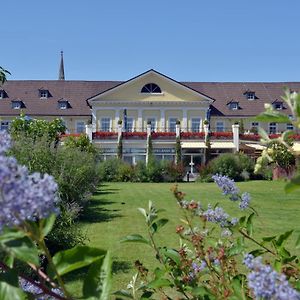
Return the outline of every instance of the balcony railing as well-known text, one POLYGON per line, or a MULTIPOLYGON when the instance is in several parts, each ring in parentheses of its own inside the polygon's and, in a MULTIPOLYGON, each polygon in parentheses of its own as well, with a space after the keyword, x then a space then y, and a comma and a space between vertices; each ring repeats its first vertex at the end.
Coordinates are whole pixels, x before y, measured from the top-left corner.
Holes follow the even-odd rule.
POLYGON ((116 132, 111 132, 101 131, 99 132, 94 132, 93 135, 93 139, 117 139, 118 135, 118 133, 116 132))

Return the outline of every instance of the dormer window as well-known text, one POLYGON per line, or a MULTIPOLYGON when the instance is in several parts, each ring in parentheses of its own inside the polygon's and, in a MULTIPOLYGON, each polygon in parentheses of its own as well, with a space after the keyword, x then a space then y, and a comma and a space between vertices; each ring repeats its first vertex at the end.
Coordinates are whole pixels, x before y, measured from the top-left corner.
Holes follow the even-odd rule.
POLYGON ((277 110, 281 110, 285 107, 283 107, 283 102, 281 101, 275 100, 272 104, 274 109, 277 110))
POLYGON ((253 100, 257 99, 257 98, 254 91, 247 90, 244 94, 248 100, 253 100))
POLYGON ((67 109, 71 107, 69 101, 67 100, 59 100, 58 103, 58 108, 63 110, 67 109))
POLYGON ((48 90, 44 89, 40 89, 39 92, 39 94, 40 98, 45 99, 47 99, 48 98, 50 94, 48 90))
POLYGON ((24 102, 20 100, 13 100, 11 103, 12 110, 13 109, 20 109, 25 107, 24 102))
POLYGON ((157 84, 153 83, 149 83, 145 85, 144 85, 142 89, 141 88, 141 93, 160 94, 162 93, 160 88, 157 84))
POLYGON ((6 98, 7 96, 6 92, 4 90, 0 90, 0 99, 6 98))
POLYGON ((239 103, 234 101, 233 101, 229 103, 228 102, 228 106, 230 110, 238 110, 239 108, 239 103))

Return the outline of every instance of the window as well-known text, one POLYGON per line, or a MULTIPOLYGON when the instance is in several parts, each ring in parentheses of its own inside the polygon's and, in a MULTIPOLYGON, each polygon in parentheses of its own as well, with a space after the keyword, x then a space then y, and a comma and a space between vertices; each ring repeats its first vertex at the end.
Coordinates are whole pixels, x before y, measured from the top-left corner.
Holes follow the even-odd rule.
POLYGON ((15 101, 12 101, 11 104, 12 109, 22 109, 20 108, 24 107, 24 105, 22 101, 17 101, 19 100, 15 101))
POLYGON ((69 106, 68 101, 59 101, 58 103, 59 109, 60 109, 64 110, 69 108, 69 106))
POLYGON ((229 109, 234 110, 238 110, 239 107, 238 102, 231 102, 227 105, 229 105, 229 109))
POLYGON ((144 85, 142 89, 141 88, 141 93, 161 94, 161 90, 159 86, 154 83, 149 83, 145 85, 144 85))
POLYGON ((224 126, 224 122, 222 121, 217 121, 216 124, 216 132, 224 132, 225 130, 224 126))
POLYGON ((255 98, 255 93, 253 92, 249 92, 247 95, 247 99, 250 100, 254 100, 255 98))
POLYGON ((49 96, 49 91, 47 90, 41 89, 40 91, 39 89, 40 98, 46 99, 45 98, 47 99, 49 96))
POLYGON ((269 123, 269 134, 276 134, 277 130, 277 124, 275 123, 269 123))
POLYGON ((0 130, 3 131, 8 131, 10 125, 10 121, 1 121, 0 126, 0 130))
POLYGON ((76 124, 76 133, 84 133, 85 131, 85 122, 83 121, 77 121, 76 124))
POLYGON ((111 119, 108 117, 103 117, 105 118, 101 118, 101 131, 106 131, 106 132, 110 131, 111 127, 110 129, 111 125, 111 119))
POLYGON ((169 131, 172 132, 176 132, 176 128, 177 118, 169 118, 169 131))
POLYGON ((6 94, 4 90, 0 90, 0 99, 2 99, 6 97, 6 94))
POLYGON ((273 108, 277 110, 282 110, 283 108, 283 103, 281 102, 274 102, 273 104, 273 108))
POLYGON ((191 123, 191 131, 194 132, 199 132, 200 130, 200 125, 201 119, 199 118, 192 118, 191 123))
POLYGON ((133 119, 134 118, 131 117, 127 118, 127 124, 126 128, 127 132, 133 132, 133 119))
POLYGON ((294 130, 294 128, 293 124, 289 123, 287 124, 286 125, 286 130, 294 130))
POLYGON ((156 119, 154 118, 148 118, 147 120, 147 124, 149 124, 150 122, 151 126, 151 132, 157 131, 156 130, 156 119))

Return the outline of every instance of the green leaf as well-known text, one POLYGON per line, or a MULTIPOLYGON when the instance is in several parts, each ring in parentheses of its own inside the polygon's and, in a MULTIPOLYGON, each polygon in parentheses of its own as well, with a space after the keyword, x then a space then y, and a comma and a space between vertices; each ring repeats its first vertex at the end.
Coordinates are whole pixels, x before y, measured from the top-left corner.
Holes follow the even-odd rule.
POLYGON ((264 237, 261 239, 265 242, 270 242, 275 239, 276 239, 276 236, 272 236, 268 237, 264 237))
POLYGON ((252 214, 249 216, 247 220, 246 227, 247 234, 251 237, 253 233, 253 225, 252 220, 254 216, 254 213, 250 213, 252 214))
POLYGON ((138 208, 138 209, 142 215, 146 218, 147 218, 147 214, 145 209, 143 208, 138 208))
POLYGON ((180 264, 180 255, 177 250, 166 248, 164 248, 161 250, 161 254, 166 258, 168 258, 172 260, 178 265, 180 264))
POLYGON ((278 260, 275 260, 274 265, 274 269, 279 273, 281 273, 282 269, 281 271, 282 266, 282 262, 278 260))
POLYGON ((125 237, 120 240, 121 243, 128 242, 133 242, 142 243, 146 244, 151 245, 150 241, 146 239, 142 236, 138 234, 132 234, 134 235, 129 235, 125 237))
POLYGON ((155 279, 158 279, 164 276, 165 272, 165 271, 158 268, 157 267, 154 271, 155 277, 155 279))
POLYGON ((238 299, 246 299, 244 291, 244 284, 246 279, 245 276, 241 275, 236 275, 232 280, 232 286, 234 293, 234 294, 237 298, 238 299))
POLYGON ((4 273, 0 273, 0 299, 4 299, 2 300, 9 299, 20 300, 24 300, 27 298, 25 293, 19 288, 17 272, 10 270, 4 273))
POLYGON ((113 295, 122 296, 127 298, 134 299, 130 292, 126 290, 121 290, 114 292, 113 295))
POLYGON ((18 232, 11 230, 13 231, 7 231, 2 234, 0 238, 0 244, 4 251, 10 255, 19 259, 27 263, 31 263, 35 265, 39 265, 39 260, 38 251, 35 244, 27 237, 22 233, 18 232))
POLYGON ((141 296, 140 300, 150 299, 149 298, 153 295, 153 292, 151 291, 145 291, 141 296))
POLYGON ((296 189, 300 188, 300 175, 297 176, 291 179, 291 181, 285 185, 285 192, 288 193, 289 193, 295 190, 296 189))
POLYGON ((158 229, 159 229, 164 226, 164 225, 168 223, 168 219, 163 218, 161 219, 160 219, 156 222, 152 223, 151 228, 152 232, 154 233, 158 231, 158 229))
POLYGON ((291 255, 289 251, 285 248, 283 246, 278 249, 278 253, 279 253, 281 257, 287 259, 291 257, 291 255))
POLYGON ((100 258, 91 265, 85 278, 83 288, 83 296, 86 298, 92 297, 93 299, 102 300, 109 299, 109 294, 111 282, 111 263, 109 251, 105 257, 100 258))
POLYGON ((293 230, 290 230, 279 236, 276 242, 277 247, 278 246, 282 246, 289 237, 290 237, 293 232, 293 230))
POLYGON ((265 122, 286 123, 290 123, 291 121, 288 116, 280 113, 276 111, 270 110, 265 112, 264 112, 259 115, 255 117, 255 119, 261 122, 265 122))
POLYGON ((260 256, 266 252, 265 250, 260 249, 256 249, 254 250, 253 250, 249 253, 251 254, 255 257, 260 256))
POLYGON ((42 233, 43 237, 47 236, 47 235, 52 229, 54 225, 56 219, 56 215, 55 214, 51 214, 48 218, 42 220, 39 222, 42 222, 42 233))
POLYGON ((9 256, 5 257, 4 262, 9 268, 13 268, 14 263, 14 259, 15 260, 13 255, 7 255, 9 256))
MULTIPOLYGON (((53 259, 54 266, 55 266, 59 275, 62 275, 83 267, 87 266, 93 263, 106 255, 106 251, 101 249, 84 246, 76 246, 76 247, 56 253, 53 259)), ((55 278, 54 273, 54 269, 53 271, 50 267, 49 271, 49 275, 55 278)))
POLYGON ((194 296, 198 296, 205 297, 205 298, 202 299, 206 299, 212 300, 217 299, 207 288, 203 286, 200 286, 195 288, 192 291, 192 295, 194 296), (207 298, 206 297, 207 295, 209 297, 207 298))
POLYGON ((147 286, 148 288, 152 288, 154 289, 159 288, 172 286, 172 284, 168 279, 160 278, 158 279, 156 279, 150 282, 147 286))
POLYGON ((239 220, 239 225, 240 227, 244 227, 245 225, 246 220, 246 216, 242 216, 239 220))
POLYGON ((296 249, 300 248, 300 235, 299 235, 297 240, 295 246, 296 249))

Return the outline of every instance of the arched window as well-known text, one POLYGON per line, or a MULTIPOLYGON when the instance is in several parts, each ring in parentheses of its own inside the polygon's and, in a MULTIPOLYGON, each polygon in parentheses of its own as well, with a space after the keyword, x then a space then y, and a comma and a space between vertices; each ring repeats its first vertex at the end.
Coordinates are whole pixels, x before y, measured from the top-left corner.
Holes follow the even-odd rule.
POLYGON ((157 84, 153 83, 149 83, 145 85, 144 85, 142 89, 141 88, 141 93, 153 93, 158 94, 156 93, 161 93, 161 89, 160 88, 157 84))

